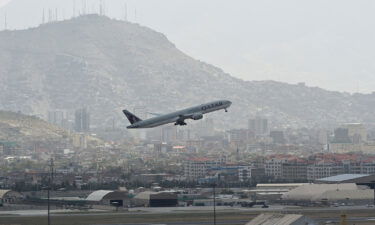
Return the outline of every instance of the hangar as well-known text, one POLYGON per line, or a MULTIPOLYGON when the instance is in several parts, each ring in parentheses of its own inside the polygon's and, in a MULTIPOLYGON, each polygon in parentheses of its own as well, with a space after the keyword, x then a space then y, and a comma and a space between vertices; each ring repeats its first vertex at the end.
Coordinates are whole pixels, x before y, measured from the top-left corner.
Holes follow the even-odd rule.
POLYGON ((86 199, 86 201, 96 204, 103 205, 110 205, 114 206, 125 207, 129 205, 130 204, 130 200, 129 195, 127 191, 119 191, 103 190, 99 190, 91 193, 86 199))
POLYGON ((282 200, 290 203, 301 204, 320 203, 324 204, 335 203, 354 203, 352 204, 358 203, 363 204, 365 203, 370 204, 373 202, 374 194, 373 190, 366 186, 358 185, 354 183, 345 183, 339 184, 307 184, 294 189, 282 195, 282 200))
POLYGON ((156 192, 146 191, 138 194, 133 198, 133 202, 135 206, 154 207, 174 207, 178 205, 178 203, 177 194, 173 192, 156 192))
POLYGON ((338 175, 319 179, 315 180, 314 184, 315 183, 324 184, 329 184, 348 183, 355 183, 359 185, 366 185, 374 189, 375 187, 375 174, 370 175, 368 174, 340 174, 342 175, 338 175))
POLYGON ((0 189, 0 204, 7 203, 9 204, 18 203, 23 200, 23 197, 21 193, 14 191, 10 190, 6 190, 0 189))

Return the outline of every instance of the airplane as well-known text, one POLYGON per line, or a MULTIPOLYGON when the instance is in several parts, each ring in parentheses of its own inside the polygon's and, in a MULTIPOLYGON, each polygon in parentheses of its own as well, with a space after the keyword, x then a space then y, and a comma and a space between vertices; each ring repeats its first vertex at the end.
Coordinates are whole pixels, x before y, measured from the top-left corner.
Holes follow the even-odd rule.
POLYGON ((123 110, 123 112, 131 124, 131 125, 126 127, 129 129, 142 128, 151 128, 159 126, 170 123, 174 123, 174 125, 178 125, 182 126, 187 125, 184 120, 189 119, 198 120, 203 118, 203 114, 209 113, 215 111, 223 109, 227 112, 227 109, 231 106, 232 102, 227 100, 220 100, 218 101, 214 101, 209 103, 203 104, 193 107, 187 108, 182 110, 167 114, 154 117, 149 119, 143 120, 131 113, 127 110, 123 110))

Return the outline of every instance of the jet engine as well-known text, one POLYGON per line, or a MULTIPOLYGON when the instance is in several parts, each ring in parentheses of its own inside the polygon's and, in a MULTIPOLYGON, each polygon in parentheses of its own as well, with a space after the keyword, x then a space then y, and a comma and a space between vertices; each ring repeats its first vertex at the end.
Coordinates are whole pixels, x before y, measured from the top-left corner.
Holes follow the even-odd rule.
POLYGON ((199 113, 195 113, 197 114, 193 114, 191 118, 194 120, 199 120, 203 118, 203 114, 199 113))

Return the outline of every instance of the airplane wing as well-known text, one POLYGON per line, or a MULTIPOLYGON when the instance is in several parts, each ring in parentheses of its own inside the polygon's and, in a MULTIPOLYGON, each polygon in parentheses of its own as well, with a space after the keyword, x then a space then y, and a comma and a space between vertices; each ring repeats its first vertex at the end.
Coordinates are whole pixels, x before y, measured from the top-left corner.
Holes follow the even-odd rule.
POLYGON ((155 116, 160 116, 164 114, 160 113, 146 112, 149 114, 155 116))

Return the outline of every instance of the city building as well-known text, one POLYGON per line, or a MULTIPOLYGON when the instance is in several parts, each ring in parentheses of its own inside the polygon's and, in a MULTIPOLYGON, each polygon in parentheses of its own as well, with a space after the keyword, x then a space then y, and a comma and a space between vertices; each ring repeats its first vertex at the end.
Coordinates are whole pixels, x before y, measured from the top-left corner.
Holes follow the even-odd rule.
POLYGON ((82 108, 75 111, 75 127, 74 125, 75 131, 80 132, 89 132, 90 130, 90 114, 86 108, 82 108))
POLYGON ((202 157, 200 158, 191 158, 185 161, 184 166, 184 175, 187 180, 198 180, 199 178, 203 178, 207 175, 209 170, 213 168, 218 167, 224 164, 226 162, 219 159, 204 158, 202 157))
POLYGON ((364 174, 375 174, 375 160, 371 159, 367 159, 361 162, 361 172, 359 173, 364 174))
POLYGON ((334 137, 332 143, 351 143, 351 141, 349 137, 349 132, 347 128, 336 128, 334 131, 334 137))
POLYGON ((17 150, 20 148, 18 147, 16 142, 2 141, 0 141, 0 154, 5 155, 15 155, 17 150))
POLYGON ((307 161, 302 159, 296 158, 296 159, 285 161, 287 162, 282 163, 281 172, 281 179, 285 181, 291 182, 306 181, 307 179, 307 169, 308 163, 307 161))
POLYGON ((214 134, 215 129, 214 128, 214 120, 211 118, 205 118, 198 123, 197 128, 196 130, 199 137, 208 136, 213 136, 214 134))
POLYGON ((254 180, 256 180, 265 176, 265 168, 259 168, 252 166, 240 166, 238 170, 238 178, 240 182, 244 182, 254 180))
POLYGON ((307 180, 309 181, 313 181, 320 178, 332 176, 344 173, 343 167, 341 163, 332 160, 326 159, 328 160, 321 160, 307 166, 307 180))
POLYGON ((266 175, 271 177, 275 179, 281 179, 282 177, 282 164, 288 161, 288 156, 278 155, 274 155, 276 156, 272 156, 268 159, 266 159, 264 164, 265 166, 265 171, 266 175))
POLYGON ((325 130, 321 129, 323 130, 318 130, 316 136, 316 137, 318 144, 323 145, 327 145, 328 143, 328 138, 329 134, 328 134, 327 130, 325 130))
POLYGON ((66 125, 66 117, 64 112, 59 110, 55 110, 57 111, 48 111, 48 122, 61 127, 65 127, 66 125))
POLYGON ((329 151, 336 153, 359 152, 372 152, 375 150, 375 146, 374 146, 367 142, 367 133, 366 129, 363 124, 357 123, 352 123, 348 124, 345 124, 341 127, 334 130, 334 137, 329 146, 329 151))
POLYGON ((173 126, 166 126, 162 127, 162 132, 161 137, 162 137, 161 141, 169 143, 174 142, 177 140, 177 126, 171 125, 173 126))
POLYGON ((349 124, 344 124, 344 126, 348 131, 348 135, 352 143, 359 144, 357 143, 367 142, 367 133, 366 129, 363 124, 359 123, 347 123, 349 124))
POLYGON ((282 131, 272 131, 270 132, 270 136, 272 139, 274 144, 284 144, 285 142, 284 132, 282 131))
POLYGON ((260 117, 257 117, 253 119, 249 119, 248 124, 248 128, 249 130, 254 132, 256 136, 257 135, 264 135, 268 134, 268 129, 269 131, 268 124, 268 120, 260 117))
POLYGON ((251 137, 252 136, 248 129, 233 129, 228 131, 227 130, 228 137, 228 141, 231 143, 236 143, 238 144, 243 143, 247 143, 248 141, 251 137))

